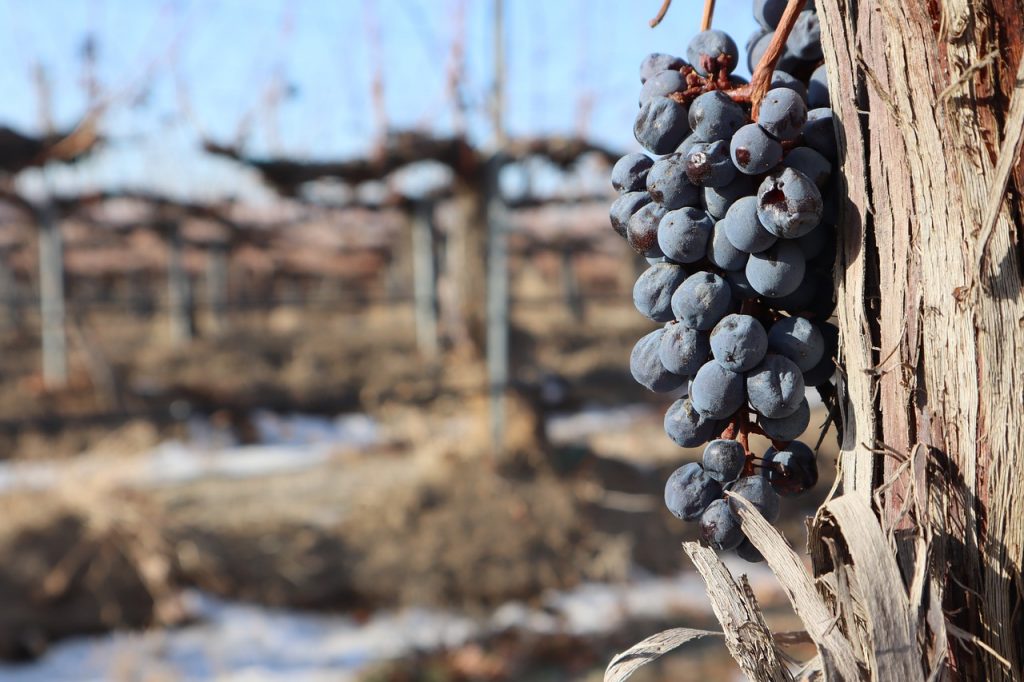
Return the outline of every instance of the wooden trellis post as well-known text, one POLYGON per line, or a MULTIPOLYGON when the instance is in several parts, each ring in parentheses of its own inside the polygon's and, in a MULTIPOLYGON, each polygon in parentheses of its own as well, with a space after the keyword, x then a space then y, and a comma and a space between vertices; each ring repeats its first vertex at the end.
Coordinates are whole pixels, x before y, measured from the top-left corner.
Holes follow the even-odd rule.
POLYGON ((39 254, 39 284, 42 349, 42 370, 44 385, 50 389, 66 386, 68 376, 65 321, 66 317, 64 281, 63 248, 59 222, 55 208, 47 201, 37 213, 39 224, 38 238, 39 254))

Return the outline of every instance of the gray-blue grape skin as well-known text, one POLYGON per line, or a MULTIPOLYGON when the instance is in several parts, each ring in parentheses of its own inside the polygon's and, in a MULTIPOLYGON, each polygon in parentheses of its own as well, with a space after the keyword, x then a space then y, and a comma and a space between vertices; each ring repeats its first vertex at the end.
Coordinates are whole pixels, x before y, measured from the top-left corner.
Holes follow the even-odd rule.
POLYGON ((714 224, 713 220, 701 209, 689 207, 667 212, 661 220, 658 229, 658 243, 661 250, 669 259, 681 263, 693 263, 702 259, 705 255, 714 224))
POLYGON ((795 440, 779 451, 770 447, 764 458, 765 465, 764 476, 772 487, 780 496, 795 496, 807 491, 817 483, 818 477, 817 463, 815 453, 805 444, 795 440))
POLYGON ((721 187, 729 184, 736 177, 736 169, 730 157, 729 144, 721 139, 715 142, 695 144, 686 156, 686 172, 689 179, 693 184, 702 187, 721 187))
POLYGON ((707 332, 691 329, 680 323, 674 323, 666 326, 659 345, 659 357, 664 367, 676 374, 682 376, 692 376, 703 366, 710 354, 710 346, 707 332))
POLYGON ((764 561, 764 557, 748 539, 745 539, 736 549, 737 556, 750 563, 760 563, 764 561))
POLYGON ((773 31, 778 25, 787 4, 787 0, 754 0, 753 5, 753 15, 758 24, 767 31, 773 31))
POLYGON ((794 241, 801 249, 806 260, 809 261, 826 252, 826 247, 828 247, 828 253, 834 253, 834 244, 832 243, 833 231, 833 227, 822 223, 811 231, 794 241))
POLYGON ((832 286, 828 283, 822 282, 814 273, 805 272, 804 278, 794 291, 784 296, 767 298, 769 305, 776 309, 792 313, 801 313, 807 311, 811 305, 815 296, 814 287, 819 286, 832 286))
POLYGON ((797 366, 791 361, 783 356, 769 353, 757 366, 746 375, 747 396, 750 407, 760 415, 773 419, 778 419, 791 415, 799 408, 801 400, 805 399, 805 386, 802 374, 797 366))
POLYGON ((817 151, 809 147, 800 146, 793 149, 785 155, 781 163, 783 167, 792 168, 802 173, 815 183, 819 189, 824 188, 831 175, 831 163, 817 151))
POLYGON ((613 167, 611 175, 611 181, 614 189, 621 193, 641 191, 645 190, 647 173, 655 162, 644 153, 631 153, 620 158, 613 167))
POLYGON ((676 288, 685 280, 687 273, 678 265, 670 263, 658 263, 648 268, 637 280, 633 289, 633 301, 638 311, 647 318, 657 322, 667 322, 673 319, 673 314, 671 308, 671 297, 676 288))
POLYGON ((820 22, 817 14, 814 10, 805 9, 798 17, 791 31, 786 43, 787 51, 803 61, 813 62, 821 59, 823 55, 820 40, 820 22))
POLYGON ((716 274, 708 272, 697 272, 686 279, 676 290, 672 298, 672 307, 675 318, 690 328, 707 331, 711 329, 728 313, 732 300, 730 288, 726 281, 716 274))
POLYGON ((717 219, 722 219, 734 202, 743 197, 756 194, 757 185, 753 177, 743 174, 737 174, 731 182, 722 187, 704 187, 703 192, 703 203, 708 213, 717 219))
POLYGON ((698 33, 689 42, 686 53, 687 60, 701 76, 707 76, 709 72, 704 61, 708 59, 715 63, 715 71, 721 66, 724 66, 726 73, 731 73, 738 64, 738 48, 730 36, 722 31, 712 29, 698 33), (727 57, 726 63, 722 65, 718 58, 723 55, 727 57))
POLYGON ((650 78, 661 71, 670 70, 678 70, 686 65, 685 61, 678 57, 662 53, 651 53, 642 61, 639 70, 641 84, 645 83, 650 78))
POLYGON ((690 397, 693 407, 701 414, 708 418, 721 420, 732 416, 744 403, 744 380, 742 375, 727 369, 713 359, 700 368, 694 377, 690 387, 690 397))
POLYGON ((823 336, 816 325, 804 317, 795 316, 781 318, 772 325, 768 332, 767 338, 769 351, 786 357, 793 361, 802 372, 809 370, 817 364, 823 356, 825 349, 823 336))
POLYGON ((724 274, 725 278, 729 285, 733 296, 736 300, 751 299, 755 298, 759 295, 750 285, 743 270, 738 270, 734 271, 726 271, 724 274))
POLYGON ((641 338, 634 346, 630 358, 630 368, 633 378, 640 384, 649 390, 660 393, 673 391, 684 384, 685 378, 671 373, 662 364, 659 357, 659 351, 662 329, 657 329, 641 338))
POLYGON ((792 168, 784 168, 765 178, 758 189, 757 198, 757 215, 765 229, 782 239, 795 239, 811 231, 820 223, 823 210, 823 203, 820 191, 814 182, 801 172, 792 168))
POLYGON ((726 500, 719 498, 711 502, 700 517, 700 525, 701 539, 704 544, 718 551, 723 551, 737 548, 745 539, 739 520, 731 511, 726 500))
POLYGON ((610 207, 609 216, 612 227, 621 237, 626 238, 629 219, 641 208, 652 201, 651 196, 645 191, 626 192, 615 200, 610 207))
POLYGON ((808 95, 807 87, 798 79, 787 72, 780 70, 774 70, 769 89, 786 88, 795 92, 806 102, 808 95))
POLYGON ((806 263, 800 248, 793 241, 781 240, 767 250, 750 255, 745 270, 746 278, 753 289, 763 296, 772 297, 781 297, 792 293, 800 286, 806 271, 806 263))
POLYGON ((695 521, 715 499, 721 499, 722 490, 719 483, 705 474, 699 463, 692 462, 682 466, 672 473, 666 483, 665 492, 665 503, 670 512, 679 519, 686 521, 695 521))
POLYGON ((705 143, 695 133, 691 132, 679 145, 674 152, 685 158, 696 145, 705 143))
POLYGON ((683 398, 674 402, 667 410, 664 421, 664 427, 667 434, 677 445, 687 448, 699 446, 711 440, 717 432, 721 430, 721 422, 706 418, 693 408, 690 398, 683 398))
POLYGON ((821 323, 818 328, 824 338, 825 350, 822 358, 816 366, 803 373, 805 384, 812 387, 822 386, 830 381, 835 372, 836 367, 834 357, 838 356, 838 329, 830 323, 821 323))
POLYGON ((728 484, 735 480, 741 475, 746 463, 746 453, 742 445, 735 440, 725 439, 716 439, 709 442, 705 447, 702 457, 703 466, 706 473, 713 478, 723 484, 728 484))
POLYGON ((716 361, 724 367, 732 371, 741 373, 751 370, 762 361, 768 349, 768 339, 764 328, 758 320, 749 315, 735 313, 726 316, 715 326, 710 335, 710 342, 712 353, 716 361))
POLYGON ((758 423, 766 436, 774 440, 787 442, 796 440, 808 428, 810 417, 809 405, 805 396, 796 410, 791 415, 775 419, 759 416, 758 423))
POLYGON ((658 246, 657 237, 657 232, 660 221, 667 212, 664 208, 654 203, 648 203, 640 208, 627 222, 626 237, 629 244, 636 252, 646 257, 656 258, 664 255, 658 246))
POLYGON ((799 94, 790 88, 778 88, 770 90, 764 97, 761 103, 756 123, 776 140, 788 141, 798 138, 807 119, 807 106, 799 94))
POLYGON ((642 105, 654 97, 665 97, 673 93, 685 90, 687 86, 685 80, 682 75, 678 70, 666 70, 658 73, 646 81, 641 89, 639 104, 642 105))
POLYGON ((683 155, 678 153, 674 153, 657 160, 648 173, 646 187, 653 200, 659 204, 667 210, 674 210, 689 206, 695 207, 700 205, 701 189, 691 183, 686 174, 686 161, 683 155))
POLYGON ((674 150, 683 140, 689 131, 686 107, 669 98, 661 97, 654 97, 642 105, 634 124, 634 135, 638 142, 651 153, 659 155, 666 154, 674 150))
POLYGON ((718 221, 712 229, 712 233, 707 245, 706 259, 714 265, 724 270, 742 270, 745 266, 748 258, 748 254, 735 248, 728 239, 725 233, 725 226, 724 221, 718 221))
POLYGON ((825 107, 810 109, 803 133, 803 143, 817 151, 832 162, 836 161, 838 157, 838 147, 836 137, 836 132, 833 109, 825 107))
POLYGON ((757 124, 752 123, 743 126, 734 134, 730 142, 730 153, 733 164, 739 171, 748 175, 756 175, 764 173, 775 167, 783 159, 783 149, 779 141, 773 138, 757 124))
MULTIPOLYGON (((741 477, 728 487, 729 491, 746 499, 765 519, 771 523, 778 519, 780 504, 780 499, 777 493, 766 479, 760 475, 741 477)), ((730 497, 728 503, 731 510, 738 516, 740 507, 738 502, 730 497)))
POLYGON ((762 252, 772 246, 777 241, 777 237, 765 229, 757 216, 757 199, 753 196, 747 196, 736 200, 729 209, 724 219, 726 236, 731 244, 739 250, 749 254, 762 252))
POLYGON ((810 78, 807 89, 807 99, 809 107, 814 108, 825 108, 830 107, 830 99, 826 68, 824 63, 815 69, 810 78))
POLYGON ((694 99, 690 106, 688 119, 691 129, 702 141, 709 142, 721 140, 729 140, 747 121, 747 117, 742 108, 727 95, 718 89, 700 95, 694 99))
MULTIPOLYGON (((757 66, 770 44, 774 36, 774 31, 763 34, 748 50, 748 67, 753 73, 757 66)), ((802 67, 804 62, 788 49, 783 52, 774 68, 792 73, 798 70, 802 67)))

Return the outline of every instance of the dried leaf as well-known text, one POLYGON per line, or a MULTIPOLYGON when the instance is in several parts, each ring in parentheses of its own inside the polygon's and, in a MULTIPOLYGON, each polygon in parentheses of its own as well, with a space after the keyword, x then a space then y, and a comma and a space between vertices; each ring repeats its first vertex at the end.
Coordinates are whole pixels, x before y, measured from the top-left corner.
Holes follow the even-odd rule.
POLYGON ((621 682, 627 679, 640 667, 660 657, 669 651, 691 641, 709 636, 720 637, 722 633, 711 631, 686 628, 674 628, 656 634, 643 640, 626 651, 619 654, 609 663, 604 678, 604 682, 621 682))

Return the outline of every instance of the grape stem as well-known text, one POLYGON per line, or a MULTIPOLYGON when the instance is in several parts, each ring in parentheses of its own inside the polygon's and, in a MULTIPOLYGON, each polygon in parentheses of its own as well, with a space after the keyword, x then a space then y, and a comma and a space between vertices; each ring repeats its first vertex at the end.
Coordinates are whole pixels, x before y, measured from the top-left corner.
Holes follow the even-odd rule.
POLYGON ((758 115, 760 103, 770 87, 775 67, 784 50, 786 43, 800 13, 804 7, 806 0, 789 0, 769 45, 767 49, 754 69, 750 84, 750 95, 752 106, 752 119, 756 121, 758 115))
POLYGON ((649 21, 649 26, 653 28, 659 25, 664 18, 668 10, 672 0, 664 0, 656 16, 649 21))
POLYGON ((715 5, 715 0, 705 0, 704 8, 701 23, 701 31, 707 31, 711 29, 715 5))

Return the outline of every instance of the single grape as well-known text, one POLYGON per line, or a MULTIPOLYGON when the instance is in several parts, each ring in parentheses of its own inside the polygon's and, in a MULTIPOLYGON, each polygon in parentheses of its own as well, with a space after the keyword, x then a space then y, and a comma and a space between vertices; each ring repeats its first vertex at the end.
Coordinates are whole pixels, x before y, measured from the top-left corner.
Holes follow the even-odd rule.
POLYGON ((791 294, 799 287, 806 273, 806 263, 799 246, 790 241, 783 240, 778 242, 767 250, 751 255, 745 269, 745 274, 751 287, 760 294, 767 297, 779 297, 791 294))
POLYGON ((799 79, 784 71, 776 69, 773 73, 769 89, 786 88, 795 92, 806 102, 808 95, 807 87, 799 79))
POLYGON ((830 106, 830 98, 828 86, 827 74, 825 65, 821 64, 811 75, 807 88, 807 99, 809 107, 814 108, 826 108, 830 106))
POLYGON ((805 396, 805 385, 799 368, 790 360, 780 355, 767 354, 763 360, 745 376, 748 401, 751 408, 761 415, 773 419, 777 419, 789 416, 797 410, 805 396))
POLYGON ((833 109, 823 107, 810 110, 803 132, 803 141, 805 145, 814 149, 831 161, 836 161, 838 157, 838 147, 833 109))
POLYGON ((702 209, 689 207, 670 211, 661 219, 658 229, 658 246, 668 258, 680 263, 693 263, 700 260, 704 257, 714 225, 713 221, 702 209))
POLYGON ((705 143, 695 133, 691 132, 679 145, 674 152, 679 154, 685 159, 694 146, 705 143))
POLYGON ((720 498, 712 501, 704 511, 700 518, 701 539, 704 544, 718 551, 722 551, 737 548, 745 539, 738 519, 730 510, 727 501, 720 498))
POLYGON ((743 270, 736 270, 734 271, 725 271, 724 276, 729 285, 730 289, 734 298, 739 300, 756 298, 758 294, 749 283, 743 270))
POLYGON ((701 414, 712 419, 724 419, 734 414, 744 403, 744 380, 742 375, 727 369, 713 359, 703 365, 694 377, 690 389, 690 396, 693 407, 701 414))
POLYGON ((731 182, 736 176, 736 169, 730 158, 729 144, 722 140, 716 142, 695 144, 686 157, 686 170, 687 176, 693 184, 702 187, 715 187, 724 186, 731 182))
POLYGON ((819 189, 823 189, 828 182, 831 174, 831 163, 817 151, 809 147, 796 147, 786 154, 782 161, 782 166, 794 169, 801 172, 815 183, 819 189))
POLYGON ((730 36, 722 31, 716 30, 707 30, 697 34, 691 39, 686 52, 687 60, 701 76, 709 75, 709 65, 715 70, 724 69, 726 73, 731 73, 738 64, 738 48, 730 36))
POLYGON ((764 561, 764 557, 748 539, 745 539, 736 549, 737 556, 751 563, 760 563, 764 561))
POLYGON ((654 203, 647 203, 631 216, 627 224, 626 237, 629 244, 636 252, 647 257, 657 258, 663 255, 658 246, 657 237, 658 224, 667 212, 662 206, 654 203))
POLYGON ((641 208, 652 201, 651 196, 646 192, 637 191, 624 193, 612 203, 609 214, 611 224, 616 233, 625 238, 629 219, 641 208))
POLYGON ((799 137, 807 118, 807 106, 799 94, 790 88, 776 88, 769 91, 762 100, 757 119, 757 125, 777 140, 788 141, 794 140, 799 137))
POLYGON ((659 357, 664 367, 673 373, 682 376, 692 376, 700 369, 707 360, 710 354, 710 344, 707 332, 689 328, 679 323, 668 324, 664 329, 659 348, 659 357))
POLYGON ((716 361, 724 367, 734 372, 745 372, 754 368, 765 356, 768 346, 768 337, 761 323, 752 316, 743 314, 730 314, 725 317, 715 326, 710 335, 710 344, 712 353, 716 361))
POLYGON ((674 319, 671 307, 671 297, 675 290, 685 279, 687 275, 683 269, 678 265, 670 263, 658 263, 648 268, 637 280, 633 289, 633 301, 638 311, 643 315, 656 322, 667 322, 674 319))
POLYGON ((685 378, 671 373, 662 364, 659 357, 659 349, 663 329, 657 329, 641 338, 634 346, 630 358, 630 368, 633 378, 640 384, 649 390, 660 393, 672 391, 684 384, 685 378))
POLYGON ((818 473, 815 453, 806 445, 798 441, 793 441, 780 451, 770 447, 764 458, 765 466, 765 476, 772 487, 779 495, 792 496, 805 492, 817 483, 818 473))
MULTIPOLYGON (((748 68, 754 72, 769 46, 774 36, 774 30, 761 35, 750 47, 747 52, 748 58, 748 68)), ((780 57, 775 66, 776 69, 788 72, 793 73, 799 70, 803 67, 803 61, 787 49, 783 53, 780 57)))
POLYGON ((776 297, 768 297, 768 303, 775 309, 793 313, 801 313, 807 311, 815 296, 815 286, 830 286, 821 280, 815 273, 805 272, 804 278, 794 291, 784 296, 776 297))
POLYGON ((829 323, 819 323, 819 330, 824 338, 825 351, 822 358, 816 366, 803 373, 804 382, 808 386, 816 387, 821 386, 829 382, 835 373, 836 365, 834 358, 838 356, 839 333, 837 328, 829 323))
POLYGON ((722 490, 718 482, 706 475, 699 463, 691 462, 680 467, 673 472, 666 483, 665 492, 665 503, 671 513, 678 518, 685 521, 696 521, 714 499, 721 499, 722 490))
POLYGON ((723 140, 728 140, 747 122, 747 116, 743 109, 726 94, 719 90, 713 90, 696 97, 690 105, 688 120, 693 131, 702 141, 709 142, 723 140))
POLYGON ((798 17, 791 31, 786 43, 787 51, 804 61, 813 62, 820 60, 823 55, 820 40, 820 22, 816 12, 806 8, 798 17))
POLYGON ((756 194, 757 185, 753 177, 743 174, 737 174, 731 182, 722 187, 704 187, 703 192, 703 203, 708 213, 717 219, 722 219, 735 201, 745 196, 756 194))
POLYGON ((822 196, 816 184, 801 172, 792 168, 785 168, 766 177, 758 189, 757 198, 757 214, 763 226, 771 233, 784 239, 795 239, 807 233, 819 224, 823 210, 822 196))
POLYGON ((682 75, 678 70, 666 70, 658 73, 646 80, 641 90, 639 101, 641 106, 655 97, 665 97, 673 93, 682 91, 687 88, 685 80, 682 75))
POLYGON ((729 286, 719 275, 707 272, 697 272, 686 279, 676 290, 672 298, 672 307, 675 317, 688 327, 700 330, 709 330, 728 313, 732 298, 729 286))
POLYGON ((626 155, 619 159, 613 167, 611 175, 611 181, 614 188, 621 193, 640 191, 646 189, 646 177, 654 161, 644 153, 633 153, 626 155))
POLYGON ((742 445, 735 440, 725 439, 716 439, 709 442, 705 447, 702 458, 704 469, 707 474, 721 483, 726 484, 736 480, 741 474, 746 463, 746 453, 742 445))
POLYGON ((661 71, 670 70, 678 70, 684 67, 686 64, 682 59, 671 55, 660 53, 651 53, 642 61, 639 69, 641 84, 645 83, 650 78, 661 71))
MULTIPOLYGON (((758 474, 739 478, 727 488, 731 493, 741 496, 751 504, 769 523, 773 523, 779 516, 780 497, 765 478, 758 474)), ((738 516, 740 505, 736 500, 730 497, 728 503, 731 510, 738 516)))
POLYGON ((823 336, 816 325, 804 317, 795 316, 781 318, 773 324, 768 332, 767 339, 768 350, 773 353, 787 357, 803 372, 808 370, 815 366, 823 356, 825 349, 823 336))
POLYGON ((734 135, 730 143, 730 152, 733 163, 738 170, 749 175, 756 175, 767 172, 776 166, 783 158, 782 145, 757 124, 752 123, 743 126, 734 135))
POLYGON ((725 233, 725 221, 719 221, 714 225, 707 247, 706 258, 714 265, 725 270, 742 270, 745 266, 748 258, 748 254, 735 248, 728 239, 725 233))
POLYGON ((653 97, 641 107, 634 124, 634 133, 637 140, 645 149, 654 154, 667 154, 677 147, 689 131, 686 107, 669 98, 661 97, 653 97))
POLYGON ((773 31, 778 25, 787 4, 787 0, 754 0, 753 5, 753 15, 758 24, 767 31, 773 31))
POLYGON ((683 398, 674 402, 667 410, 664 421, 664 428, 668 436, 678 445, 685 448, 696 447, 709 441, 720 429, 721 423, 717 420, 707 419, 694 409, 689 398, 683 398))
POLYGON ((739 250, 749 254, 763 252, 777 242, 777 237, 764 228, 757 214, 757 198, 753 196, 747 196, 736 200, 728 210, 724 219, 726 237, 733 246, 739 250))
POLYGON ((686 159, 682 154, 674 153, 660 159, 654 163, 647 176, 646 187, 653 200, 667 210, 674 210, 689 206, 696 207, 700 205, 701 189, 690 182, 686 174, 686 159))
POLYGON ((766 436, 774 440, 789 442, 797 439, 808 428, 810 417, 809 405, 805 396, 800 403, 797 409, 790 416, 774 419, 758 415, 758 423, 766 436))

